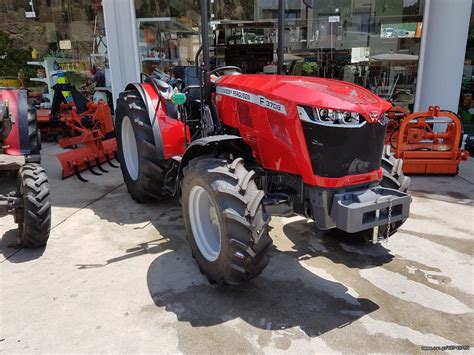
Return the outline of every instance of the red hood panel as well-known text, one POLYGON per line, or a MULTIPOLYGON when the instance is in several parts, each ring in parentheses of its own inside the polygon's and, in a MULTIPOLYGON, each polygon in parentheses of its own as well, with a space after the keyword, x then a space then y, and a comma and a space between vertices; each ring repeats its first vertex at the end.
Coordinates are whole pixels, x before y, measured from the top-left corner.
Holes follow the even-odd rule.
POLYGON ((375 121, 379 119, 382 113, 391 108, 391 104, 361 86, 341 81, 311 77, 243 74, 245 75, 234 75, 224 76, 217 81, 217 85, 222 86, 226 86, 256 94, 262 95, 277 100, 286 105, 291 104, 297 104, 352 111, 362 113, 368 121, 375 121))
POLYGON ((317 83, 310 81, 287 81, 288 84, 298 86, 309 89, 344 100, 348 101, 353 104, 364 105, 377 104, 378 100, 372 95, 368 95, 365 89, 348 85, 341 84, 340 82, 321 83, 317 83))

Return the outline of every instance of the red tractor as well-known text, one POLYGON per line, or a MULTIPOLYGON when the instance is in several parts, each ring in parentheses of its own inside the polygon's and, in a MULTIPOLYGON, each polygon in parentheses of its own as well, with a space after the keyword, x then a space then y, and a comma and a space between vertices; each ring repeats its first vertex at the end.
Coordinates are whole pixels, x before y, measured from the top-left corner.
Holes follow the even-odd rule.
POLYGON ((384 114, 392 105, 361 87, 344 82, 315 78, 274 75, 245 75, 236 67, 209 68, 207 1, 201 1, 202 27, 202 46, 196 57, 196 64, 202 51, 202 66, 181 68, 179 77, 166 83, 163 75, 142 75, 140 83, 129 84, 117 100, 116 131, 121 168, 128 191, 137 202, 159 201, 179 196, 182 206, 187 238, 200 269, 210 281, 220 285, 239 284, 259 275, 268 263, 267 253, 272 242, 267 230, 271 215, 287 216, 295 213, 313 219, 320 230, 339 229, 343 233, 360 236, 374 243, 389 238, 408 217, 411 198, 406 192, 410 180, 401 172, 402 162, 384 154, 384 140, 387 122, 384 114))
POLYGON ((51 222, 51 200, 48 179, 44 169, 40 165, 40 140, 36 123, 36 110, 28 102, 26 90, 8 89, 0 89, 0 217, 12 213, 19 228, 19 238, 23 247, 37 247, 44 246, 49 238, 51 222))

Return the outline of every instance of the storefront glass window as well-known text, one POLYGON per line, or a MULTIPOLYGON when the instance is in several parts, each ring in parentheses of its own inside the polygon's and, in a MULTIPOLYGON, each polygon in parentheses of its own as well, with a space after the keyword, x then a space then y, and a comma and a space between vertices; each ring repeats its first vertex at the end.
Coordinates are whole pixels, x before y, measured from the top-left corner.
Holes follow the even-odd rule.
MULTIPOLYGON (((287 74, 314 76, 344 80, 362 85, 396 104, 411 107, 414 102, 419 52, 422 30, 424 0, 286 0, 285 5, 285 70, 287 74)), ((276 73, 276 67, 278 0, 209 0, 210 28, 213 35, 211 54, 211 64, 215 67, 225 65, 237 65, 246 73, 276 73)), ((167 1, 149 0, 136 0, 137 22, 139 37, 139 48, 143 71, 149 74, 156 66, 165 71, 172 67, 194 65, 194 56, 200 44, 200 28, 199 0, 171 0, 167 1)))
POLYGON ((458 112, 463 122, 464 132, 474 136, 474 102, 473 98, 474 92, 474 41, 474 7, 471 14, 471 18, 467 43, 465 60, 464 65, 463 76, 459 108, 458 112))
MULTIPOLYGON (((370 89, 382 97, 393 100, 397 104, 411 107, 414 101, 416 85, 416 78, 422 26, 423 1, 412 0, 289 0, 285 2, 285 70, 288 74, 314 76, 337 79, 353 82, 370 89)), ((238 65, 247 73, 276 73, 276 21, 278 14, 278 0, 243 0, 239 1, 213 0, 211 10, 216 43, 215 65, 238 65)))
POLYGON ((302 9, 299 18, 287 19, 287 28, 285 52, 292 55, 289 66, 293 74, 316 76, 342 80, 355 83, 367 88, 384 98, 392 100, 395 104, 412 108, 415 96, 417 68, 422 31, 423 4, 415 0, 384 0, 380 1, 370 0, 318 0, 301 2, 302 9), (312 8, 306 5, 314 3, 312 8))
POLYGON ((65 80, 92 95, 95 86, 105 88, 109 85, 107 55, 107 47, 102 9, 100 0, 1 0, 0 8, 0 85, 28 87, 36 93, 46 107, 51 104, 53 94, 51 87, 60 80, 65 80))
MULTIPOLYGON (((212 58, 214 66, 232 65, 240 67, 245 73, 261 73, 267 68, 266 72, 273 71, 276 57, 276 48, 277 39, 276 20, 278 16, 277 8, 272 6, 279 1, 263 0, 238 0, 234 1, 216 0, 211 4, 212 27, 214 35, 214 50, 212 58)), ((287 1, 287 6, 293 1, 287 1)))
POLYGON ((195 57, 200 45, 200 28, 199 1, 190 0, 170 1, 140 0, 135 1, 137 20, 137 28, 139 47, 139 55, 142 67, 142 71, 147 74, 151 73, 156 69, 160 70, 167 74, 172 75, 175 67, 181 67, 194 65, 195 61, 195 57))

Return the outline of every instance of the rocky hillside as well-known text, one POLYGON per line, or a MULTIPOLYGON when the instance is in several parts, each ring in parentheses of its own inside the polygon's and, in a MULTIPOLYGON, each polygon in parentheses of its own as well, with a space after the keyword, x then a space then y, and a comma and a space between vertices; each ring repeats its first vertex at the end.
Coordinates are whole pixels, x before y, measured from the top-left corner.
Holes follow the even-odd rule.
POLYGON ((25 11, 31 11, 31 7, 28 4, 30 0, 2 0, 0 3, 0 31, 6 32, 13 40, 13 47, 19 49, 27 49, 36 48, 41 55, 45 54, 50 48, 54 48, 61 39, 69 39, 75 42, 87 42, 92 43, 92 36, 95 16, 99 13, 101 18, 100 9, 96 4, 101 1, 79 0, 33 0, 36 14, 36 19, 28 19, 25 15, 25 11))

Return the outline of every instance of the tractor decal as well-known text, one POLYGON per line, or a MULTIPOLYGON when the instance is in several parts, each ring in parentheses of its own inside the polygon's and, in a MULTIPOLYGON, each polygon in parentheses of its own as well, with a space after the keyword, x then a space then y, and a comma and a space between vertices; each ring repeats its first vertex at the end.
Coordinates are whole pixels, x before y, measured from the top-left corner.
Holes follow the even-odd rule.
POLYGON ((228 96, 240 99, 260 106, 277 112, 284 115, 287 115, 287 113, 284 105, 274 101, 270 100, 263 96, 253 94, 239 90, 227 87, 219 86, 216 89, 216 93, 219 94, 228 96))

